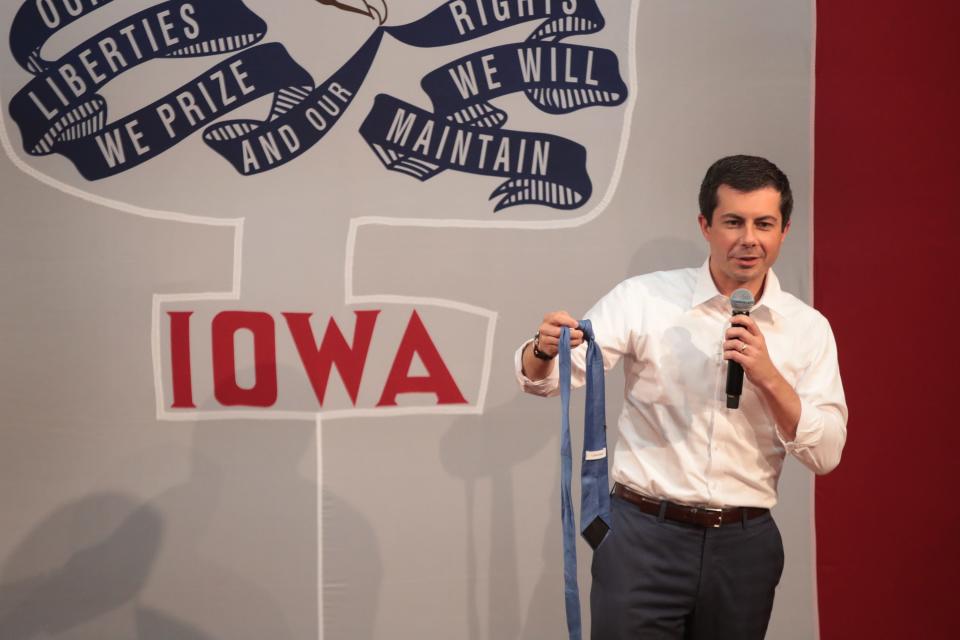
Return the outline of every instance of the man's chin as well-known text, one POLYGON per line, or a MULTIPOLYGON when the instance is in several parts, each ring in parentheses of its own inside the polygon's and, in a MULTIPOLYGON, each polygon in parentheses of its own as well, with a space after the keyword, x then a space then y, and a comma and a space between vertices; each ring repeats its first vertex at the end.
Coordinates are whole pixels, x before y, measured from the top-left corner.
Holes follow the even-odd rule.
POLYGON ((744 267, 736 266, 731 274, 734 280, 741 284, 745 284, 755 280, 762 275, 762 271, 761 264, 749 267, 744 267))

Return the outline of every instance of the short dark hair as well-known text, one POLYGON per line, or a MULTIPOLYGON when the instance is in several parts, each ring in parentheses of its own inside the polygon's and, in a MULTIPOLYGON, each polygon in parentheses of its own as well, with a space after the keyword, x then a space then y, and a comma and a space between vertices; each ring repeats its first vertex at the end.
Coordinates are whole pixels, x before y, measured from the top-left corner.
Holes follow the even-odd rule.
POLYGON ((793 197, 788 178, 775 164, 762 157, 743 155, 735 155, 722 158, 713 163, 707 171, 700 188, 699 199, 700 212, 706 219, 708 225, 712 224, 712 215, 718 204, 717 190, 722 184, 742 192, 749 192, 768 187, 774 188, 780 195, 780 211, 782 218, 782 229, 788 224, 793 206, 793 197))

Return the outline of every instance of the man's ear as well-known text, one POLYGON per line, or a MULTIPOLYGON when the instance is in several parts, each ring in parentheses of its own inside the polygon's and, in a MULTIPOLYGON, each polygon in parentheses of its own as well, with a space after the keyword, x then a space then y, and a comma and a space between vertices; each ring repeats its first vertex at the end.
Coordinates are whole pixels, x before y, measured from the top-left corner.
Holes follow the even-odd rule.
POLYGON ((783 228, 782 234, 782 238, 785 239, 791 227, 791 221, 788 221, 786 225, 783 228))
POLYGON ((704 215, 700 214, 698 217, 698 220, 702 235, 707 239, 709 232, 710 224, 704 215))

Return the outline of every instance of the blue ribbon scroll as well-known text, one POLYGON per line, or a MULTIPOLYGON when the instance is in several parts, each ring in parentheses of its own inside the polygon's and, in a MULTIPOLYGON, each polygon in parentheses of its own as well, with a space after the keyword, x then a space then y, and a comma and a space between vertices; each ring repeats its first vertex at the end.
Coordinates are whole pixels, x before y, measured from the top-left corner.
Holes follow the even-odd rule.
POLYGON ((432 112, 386 95, 378 95, 359 132, 387 168, 425 181, 448 169, 506 179, 492 192, 496 211, 521 204, 539 204, 560 210, 582 207, 592 194, 585 146, 548 133, 505 130, 508 114, 490 101, 521 91, 538 111, 558 116, 585 108, 622 105, 628 95, 613 51, 561 42, 565 37, 595 33, 606 24, 595 0, 532 0, 508 4, 497 0, 446 0, 421 18, 405 25, 379 27, 331 77, 318 84, 280 43, 262 44, 268 25, 240 0, 164 0, 124 18, 82 42, 54 61, 40 55, 47 41, 65 27, 110 4, 113 0, 57 5, 26 0, 11 25, 10 46, 15 60, 34 77, 10 100, 9 111, 20 130, 24 151, 37 157, 57 153, 70 159, 84 178, 94 181, 119 174, 150 160, 202 129, 204 142, 246 177, 272 170, 306 153, 338 123, 361 89, 386 34, 412 47, 442 47, 461 43, 525 23, 536 22, 526 41, 480 50, 433 70, 420 83, 432 105, 432 112), (144 107, 111 122, 106 99, 98 93, 114 79, 150 61, 224 55, 232 56, 144 107), (266 119, 222 120, 230 112, 266 94, 273 97, 266 119))

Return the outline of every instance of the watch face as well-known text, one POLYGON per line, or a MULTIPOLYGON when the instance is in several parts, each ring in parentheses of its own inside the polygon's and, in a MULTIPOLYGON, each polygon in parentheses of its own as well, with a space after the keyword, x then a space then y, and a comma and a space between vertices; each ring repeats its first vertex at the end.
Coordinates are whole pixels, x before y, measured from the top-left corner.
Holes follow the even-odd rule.
POLYGON ((542 360, 546 360, 548 361, 553 359, 556 355, 551 356, 546 354, 539 349, 538 344, 538 340, 534 342, 533 349, 534 356, 542 360))

